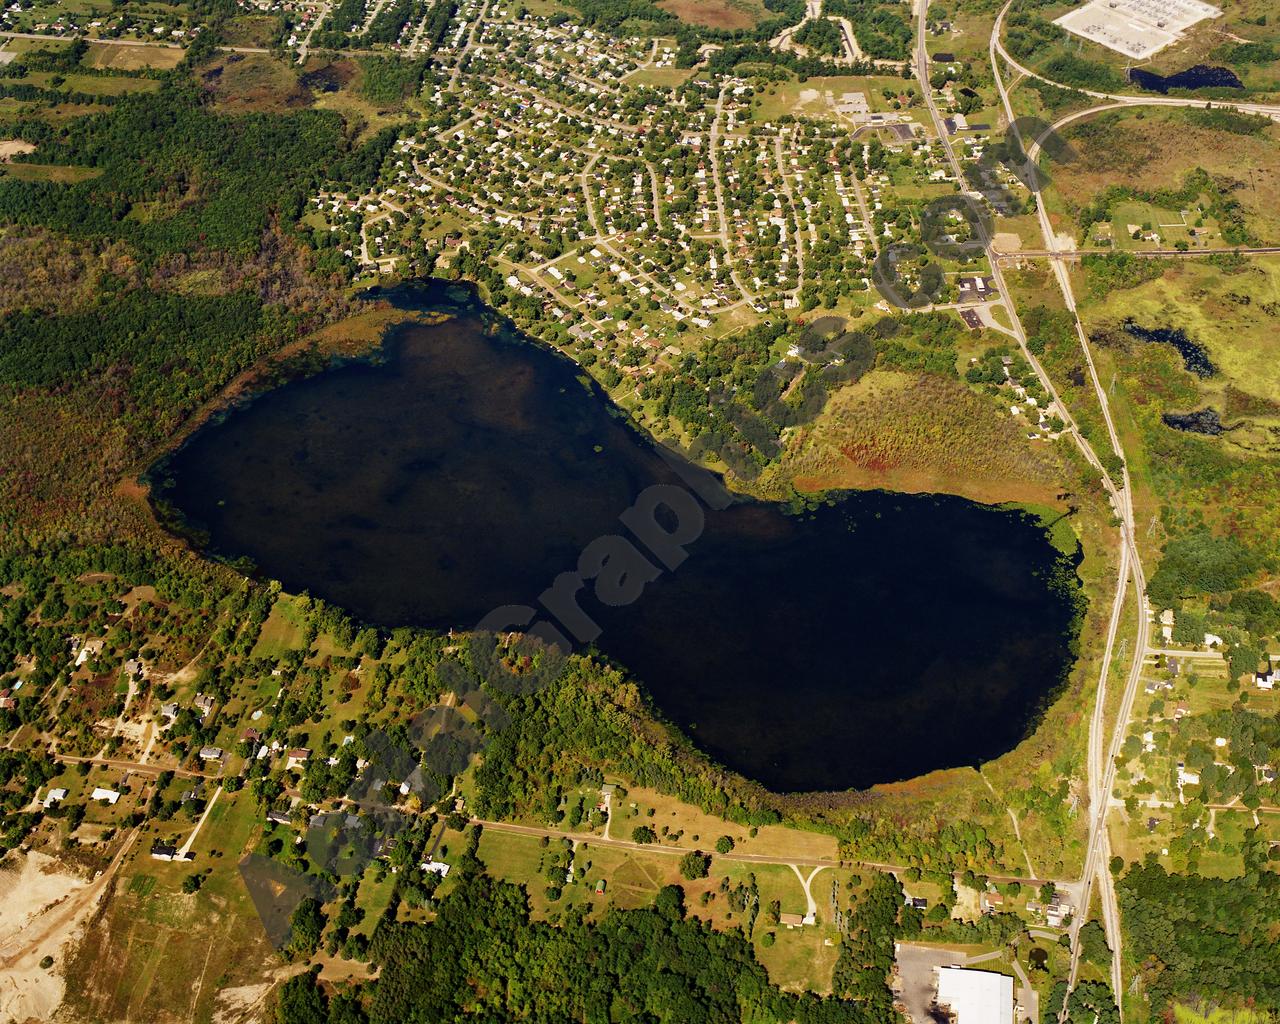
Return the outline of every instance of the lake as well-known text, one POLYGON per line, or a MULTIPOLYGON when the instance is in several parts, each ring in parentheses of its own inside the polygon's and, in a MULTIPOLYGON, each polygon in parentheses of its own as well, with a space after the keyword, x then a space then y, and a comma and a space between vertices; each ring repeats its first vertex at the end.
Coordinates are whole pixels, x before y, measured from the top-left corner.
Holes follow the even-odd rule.
MULTIPOLYGON (((589 584, 581 596, 581 613, 599 628, 594 645, 641 681, 658 709, 717 761, 777 791, 840 790, 913 777, 933 769, 976 764, 1010 750, 1028 733, 1070 666, 1076 602, 1075 556, 1056 551, 1039 521, 1023 511, 988 507, 954 497, 858 492, 794 515, 784 506, 739 498, 721 509, 691 498, 682 477, 573 362, 525 338, 490 314, 463 288, 431 284, 392 293, 399 304, 450 311, 455 318, 434 326, 409 325, 393 330, 375 360, 350 362, 279 387, 201 429, 154 473, 159 495, 177 507, 214 555, 250 558, 262 574, 340 605, 365 621, 389 627, 471 628, 496 606, 531 604, 601 536, 633 537, 618 518, 651 485, 666 483, 695 504, 705 524, 674 571, 637 571, 643 585, 638 601, 605 604, 589 584)), ((677 534, 695 518, 687 505, 652 516, 662 531, 677 534)))

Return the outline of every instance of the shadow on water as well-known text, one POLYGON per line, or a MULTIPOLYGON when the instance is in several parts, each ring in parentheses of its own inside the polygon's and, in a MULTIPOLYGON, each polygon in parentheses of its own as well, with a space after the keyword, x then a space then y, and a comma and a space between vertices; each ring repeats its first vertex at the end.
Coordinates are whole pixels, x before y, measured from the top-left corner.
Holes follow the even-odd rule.
MULTIPOLYGON (((1079 590, 1074 557, 1055 550, 1041 524, 1027 513, 952 498, 861 491, 793 515, 783 506, 744 499, 705 514, 706 527, 676 570, 657 574, 634 604, 611 607, 588 586, 575 595, 582 613, 601 628, 594 645, 642 681, 661 712, 718 761, 779 791, 846 789, 988 760, 1013 748, 1034 724, 1071 665, 1079 590)), ((350 363, 281 386, 201 430, 153 474, 169 483, 160 492, 221 557, 245 557, 293 591, 307 590, 377 625, 470 628, 499 605, 535 604, 559 574, 574 570, 586 545, 605 534, 629 535, 618 517, 649 484, 681 482, 656 449, 571 361, 525 338, 485 309, 468 290, 429 282, 388 295, 403 306, 452 312, 455 318, 433 325, 405 325, 390 334, 377 359, 350 363)))
POLYGON ((1229 68, 1199 64, 1170 76, 1165 76, 1139 68, 1130 68, 1129 73, 1130 80, 1144 90, 1164 94, 1174 90, 1227 89, 1244 89, 1243 84, 1237 75, 1229 68))
POLYGON ((1144 328, 1131 319, 1126 319, 1122 326, 1127 333, 1144 342, 1170 345, 1176 349, 1182 358, 1186 369, 1190 372, 1202 378, 1212 377, 1216 370, 1204 348, 1190 339, 1182 329, 1174 328, 1144 328))

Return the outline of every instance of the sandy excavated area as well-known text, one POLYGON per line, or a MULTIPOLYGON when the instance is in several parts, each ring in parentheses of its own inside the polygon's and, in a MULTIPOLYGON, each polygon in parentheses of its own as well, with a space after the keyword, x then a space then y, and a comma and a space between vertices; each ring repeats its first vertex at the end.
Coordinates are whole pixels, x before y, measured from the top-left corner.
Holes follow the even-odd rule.
POLYGON ((11 854, 0 866, 0 1021, 47 1020, 62 1000, 65 990, 59 953, 62 947, 75 933, 79 914, 72 913, 78 897, 89 888, 89 881, 60 867, 53 857, 34 851, 24 856, 11 854), (55 956, 54 968, 40 968, 39 961, 46 955, 55 956))
POLYGON ((125 843, 109 868, 90 880, 63 867, 54 858, 36 851, 24 855, 11 853, 0 865, 0 1022, 48 1021, 62 1001, 67 987, 63 973, 68 945, 78 938, 136 836, 136 832, 125 843), (54 957, 54 965, 46 969, 39 966, 45 955, 54 957))
POLYGON ((13 157, 17 155, 27 154, 35 151, 36 147, 32 144, 19 140, 0 140, 0 162, 7 162, 13 157))

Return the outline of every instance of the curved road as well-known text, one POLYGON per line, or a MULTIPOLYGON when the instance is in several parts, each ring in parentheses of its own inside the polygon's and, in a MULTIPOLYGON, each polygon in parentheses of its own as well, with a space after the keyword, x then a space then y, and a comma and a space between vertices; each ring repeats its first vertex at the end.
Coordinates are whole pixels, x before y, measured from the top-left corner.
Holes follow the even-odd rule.
MULTIPOLYGON (((1227 100, 1205 100, 1155 95, 1145 96, 1114 94, 1079 88, 1055 81, 1024 66, 1017 61, 1005 50, 1001 37, 1004 18, 1015 0, 1006 0, 994 23, 991 36, 991 47, 1014 71, 1023 76, 1037 79, 1062 88, 1121 105, 1183 106, 1197 108, 1224 107, 1269 116, 1280 120, 1280 105, 1243 102, 1227 100)), ((999 74, 993 57, 993 68, 999 84, 999 74)))
MULTIPOLYGON (((1079 314, 1069 275, 1061 258, 1050 259, 1066 307, 1072 318, 1114 454, 1121 459, 1120 487, 1109 486, 1120 524, 1122 542, 1118 582, 1090 728, 1087 771, 1090 800, 1090 815, 1081 897, 1073 927, 1069 990, 1078 978, 1080 952, 1079 929, 1087 916, 1095 882, 1098 886, 1104 925, 1112 952, 1112 988, 1118 1004, 1123 1002, 1122 941, 1119 912, 1109 868, 1110 850, 1106 820, 1115 778, 1117 757, 1126 733, 1149 641, 1149 625, 1145 611, 1145 578, 1135 538, 1131 483, 1123 449, 1079 314), (1129 577, 1135 589, 1137 630, 1131 662, 1108 745, 1103 752, 1108 677, 1129 577)), ((1088 92, 1093 97, 1107 102, 1060 119, 1027 148, 1019 134, 1014 113, 1001 73, 1000 57, 1021 74, 1041 78, 1008 57, 1000 40, 1001 26, 1013 0, 1007 0, 994 23, 988 49, 992 72, 1010 128, 1032 162, 1037 159, 1045 136, 1070 121, 1110 108, 1129 105, 1208 106, 1207 102, 1159 97, 1130 97, 1088 92)), ((1044 204, 1037 202, 1037 214, 1049 256, 1059 256, 1059 247, 1044 204)), ((1220 104, 1276 117, 1280 109, 1253 104, 1220 104)), ((1058 1016, 1065 1017, 1065 1000, 1058 1016)))

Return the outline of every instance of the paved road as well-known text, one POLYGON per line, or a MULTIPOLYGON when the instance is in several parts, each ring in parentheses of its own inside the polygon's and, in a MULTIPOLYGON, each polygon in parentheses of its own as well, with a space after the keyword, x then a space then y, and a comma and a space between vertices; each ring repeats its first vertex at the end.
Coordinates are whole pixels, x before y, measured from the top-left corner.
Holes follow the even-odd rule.
MULTIPOLYGON (((1033 250, 995 251, 996 256, 1003 259, 1022 257, 1062 259, 1077 259, 1089 255, 1104 255, 1123 250, 1127 255, 1153 257, 1197 257, 1224 254, 1234 254, 1247 255, 1280 253, 1280 246, 1275 247, 1206 247, 1184 250, 1172 249, 1125 250, 1103 249, 1085 250, 1041 249, 1033 250)), ((1084 113, 1094 113, 1111 108, 1107 107, 1093 108, 1084 113)))
MULTIPOLYGON (((1112 988, 1119 1003, 1122 993, 1122 936, 1118 907, 1109 870, 1110 848, 1106 820, 1115 779, 1117 755, 1124 740, 1145 661, 1150 627, 1145 608, 1145 578, 1135 537, 1132 495, 1127 462, 1078 312, 1069 275, 1062 259, 1050 260, 1066 307, 1072 314, 1077 335, 1107 431, 1112 452, 1123 461, 1118 488, 1103 474, 1121 525, 1121 547, 1117 589, 1100 672, 1098 690, 1090 725, 1087 767, 1090 813, 1082 890, 1072 928, 1072 955, 1068 989, 1074 986, 1078 975, 1080 951, 1078 936, 1097 883, 1108 941, 1112 949, 1112 988), (1129 578, 1138 594, 1134 650, 1109 742, 1103 751, 1108 677, 1129 578)), ((989 40, 989 59, 1006 118, 1014 134, 1018 135, 1014 112, 1002 77, 1001 58, 1017 71, 1038 78, 1009 57, 999 39, 1003 20, 1013 0, 1007 0, 996 20, 989 40)), ((1088 93, 1111 104, 1206 106, 1196 101, 1153 102, 1144 98, 1088 93)), ((1054 255, 1060 250, 1044 203, 1037 203, 1038 218, 1048 253, 1054 255)), ((1019 139, 1032 162, 1037 159, 1043 139, 1053 130, 1096 109, 1065 116, 1028 147, 1019 139)), ((1258 105, 1224 104, 1250 110, 1258 105)), ((1065 1000, 1058 1017, 1065 1016, 1065 1000)), ((1270 107, 1259 111, 1274 115, 1270 107)))
POLYGON ((1026 67, 1018 62, 1006 51, 1000 38, 1004 19, 1014 0, 1006 0, 994 23, 991 36, 991 48, 1016 72, 1025 77, 1033 78, 1098 99, 1122 104, 1188 107, 1205 109, 1224 107, 1268 116, 1280 120, 1280 105, 1243 102, 1219 99, 1207 100, 1175 97, 1116 94, 1076 88, 1053 80, 1026 67))

